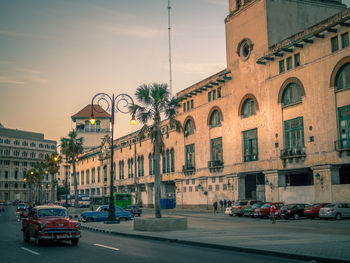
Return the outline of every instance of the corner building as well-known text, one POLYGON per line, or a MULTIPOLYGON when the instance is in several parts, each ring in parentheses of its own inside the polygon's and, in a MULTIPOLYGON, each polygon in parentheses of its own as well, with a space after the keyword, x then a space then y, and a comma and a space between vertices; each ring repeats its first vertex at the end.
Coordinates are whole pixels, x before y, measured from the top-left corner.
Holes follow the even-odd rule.
MULTIPOLYGON (((348 201, 350 197, 350 54, 349 44, 350 10, 338 0, 229 0, 229 15, 225 18, 226 36, 227 68, 177 93, 181 103, 177 118, 184 126, 184 133, 175 133, 164 121, 163 126, 166 149, 161 159, 162 186, 162 199, 174 197, 178 207, 210 207, 214 201, 224 200, 253 199, 272 201, 282 201, 286 203, 303 202, 307 203, 348 201)), ((147 138, 139 141, 135 133, 116 140, 116 191, 131 192, 145 205, 153 205, 153 159, 152 146, 147 138)))

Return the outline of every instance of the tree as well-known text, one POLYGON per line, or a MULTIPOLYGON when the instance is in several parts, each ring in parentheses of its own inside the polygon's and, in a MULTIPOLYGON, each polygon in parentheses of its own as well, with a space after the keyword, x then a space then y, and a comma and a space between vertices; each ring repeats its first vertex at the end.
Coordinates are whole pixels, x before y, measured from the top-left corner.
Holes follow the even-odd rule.
POLYGON ((30 190, 29 202, 30 201, 32 201, 32 186, 34 186, 36 182, 36 171, 35 169, 31 169, 29 170, 28 170, 24 176, 24 180, 25 182, 28 186, 30 190))
POLYGON ((51 200, 54 201, 55 199, 55 187, 57 183, 55 176, 55 175, 59 170, 59 165, 61 162, 62 158, 56 151, 55 153, 51 153, 51 155, 47 155, 45 159, 45 161, 47 164, 47 169, 48 173, 52 175, 51 194, 51 200))
POLYGON ((39 196, 38 201, 40 205, 42 201, 42 182, 44 178, 44 175, 47 171, 47 163, 43 161, 39 161, 34 164, 34 169, 35 173, 34 174, 36 189, 39 190, 39 196))
POLYGON ((75 130, 72 130, 68 135, 68 137, 61 137, 60 142, 61 140, 61 152, 66 156, 66 160, 68 160, 73 166, 74 189, 75 203, 75 207, 78 207, 78 197, 77 184, 76 171, 75 162, 77 161, 78 157, 83 151, 83 138, 77 138, 77 134, 75 130))
POLYGON ((159 84, 155 83, 150 85, 144 84, 142 85, 136 90, 135 95, 140 104, 141 105, 133 104, 130 109, 132 114, 144 125, 140 131, 139 138, 143 138, 147 132, 151 138, 151 142, 154 146, 155 164, 154 170, 155 174, 155 180, 154 184, 155 192, 155 218, 161 218, 161 210, 160 206, 161 190, 160 161, 160 153, 163 152, 164 146, 163 136, 161 129, 162 116, 168 119, 170 127, 175 129, 177 132, 181 132, 182 128, 181 123, 175 119, 176 115, 176 110, 179 105, 179 100, 171 95, 166 84, 159 84), (149 125, 147 124, 153 122, 149 125))

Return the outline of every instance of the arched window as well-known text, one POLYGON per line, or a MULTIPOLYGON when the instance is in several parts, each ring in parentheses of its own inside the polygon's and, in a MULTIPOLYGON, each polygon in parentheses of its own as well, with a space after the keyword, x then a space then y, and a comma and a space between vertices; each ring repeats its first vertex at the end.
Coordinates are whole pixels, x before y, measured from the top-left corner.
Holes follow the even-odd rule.
POLYGON ((348 64, 343 65, 339 71, 337 75, 336 82, 336 89, 338 90, 347 89, 345 88, 350 88, 350 63, 346 63, 348 64))
POLYGON ((96 132, 100 132, 100 127, 101 123, 100 120, 97 120, 96 123, 96 132))
POLYGON ((212 128, 216 127, 221 126, 221 118, 222 120, 220 112, 218 110, 214 110, 212 114, 211 113, 210 122, 210 128, 212 128))
POLYGON ((152 157, 151 152, 148 157, 149 161, 149 175, 152 175, 152 171, 153 173, 152 168, 152 157))
POLYGON ((256 104, 254 100, 249 98, 245 101, 242 109, 242 113, 241 114, 242 118, 246 118, 248 117, 256 114, 256 104))
POLYGON ((174 172, 175 170, 175 166, 174 163, 175 165, 174 154, 174 150, 172 147, 170 151, 171 161, 171 172, 174 172))
MULTIPOLYGON (((155 159, 155 155, 154 152, 152 156, 153 156, 152 160, 153 158, 153 174, 155 174, 156 163, 155 159)), ((159 166, 159 168, 160 168, 160 167, 159 166)))
POLYGON ((89 123, 90 127, 90 131, 94 132, 96 127, 96 123, 92 124, 91 122, 89 123))
POLYGON ((144 176, 144 158, 145 157, 141 156, 141 176, 144 176))
POLYGON ((128 159, 128 178, 131 178, 131 161, 132 160, 128 159))
POLYGON ((170 149, 166 150, 166 164, 167 168, 166 166, 166 172, 169 173, 170 171, 170 154, 169 150, 170 149))
POLYGON ((137 159, 137 169, 138 167, 137 172, 137 176, 140 177, 141 175, 141 168, 140 170, 141 166, 141 162, 140 155, 137 159))
POLYGON ((113 168, 113 179, 116 180, 116 164, 114 161, 113 168))
POLYGON ((282 96, 282 100, 283 106, 285 106, 296 103, 301 102, 301 98, 300 87, 295 83, 291 83, 287 85, 284 91, 282 96))
POLYGON ((133 168, 134 170, 133 158, 131 158, 130 162, 131 168, 130 175, 131 173, 131 178, 133 178, 133 170, 134 172, 133 168))
POLYGON ((192 120, 188 120, 185 125, 185 136, 187 136, 193 134, 194 134, 194 124, 192 120))
POLYGON ((166 157, 164 153, 162 155, 162 166, 163 164, 162 169, 163 173, 166 173, 166 157))

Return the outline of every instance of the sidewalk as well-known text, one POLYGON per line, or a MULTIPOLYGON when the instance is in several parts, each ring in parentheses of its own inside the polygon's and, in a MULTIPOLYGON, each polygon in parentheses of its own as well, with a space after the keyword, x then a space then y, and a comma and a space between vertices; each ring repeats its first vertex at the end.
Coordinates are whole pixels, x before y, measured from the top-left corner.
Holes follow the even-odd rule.
MULTIPOLYGON (((320 220, 312 222, 313 227, 308 227, 309 221, 283 221, 279 220, 274 226, 267 220, 262 220, 258 221, 245 218, 234 218, 234 220, 228 220, 222 216, 215 219, 215 216, 206 212, 193 211, 193 216, 187 216, 188 220, 188 229, 184 231, 158 232, 143 232, 133 230, 133 222, 131 221, 118 224, 105 224, 102 222, 86 223, 82 223, 82 228, 84 229, 137 238, 142 238, 171 241, 184 244, 238 251, 279 256, 310 261, 314 259, 318 262, 350 262, 350 236, 347 230, 343 232, 339 231, 335 234, 322 231, 326 223, 329 230, 329 222, 325 222, 320 220), (316 226, 320 231, 313 231, 316 226)), ((338 222, 333 222, 343 224, 339 226, 349 230, 350 221, 345 220, 338 222)), ((174 211, 169 213, 179 213, 179 211, 174 211)), ((147 218, 152 215, 146 215, 147 218)))

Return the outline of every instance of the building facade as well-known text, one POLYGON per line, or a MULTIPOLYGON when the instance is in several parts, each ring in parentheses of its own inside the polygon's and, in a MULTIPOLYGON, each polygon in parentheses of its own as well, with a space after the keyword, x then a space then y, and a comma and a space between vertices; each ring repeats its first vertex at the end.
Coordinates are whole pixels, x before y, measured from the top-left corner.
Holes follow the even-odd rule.
MULTIPOLYGON (((164 120, 162 130, 164 134, 166 149, 161 158, 162 186, 162 199, 176 199, 177 207, 211 207, 213 202, 221 200, 256 199, 265 201, 282 201, 286 203, 303 202, 309 203, 346 201, 350 200, 350 51, 349 43, 350 11, 339 0, 229 0, 229 13, 225 20, 227 64, 225 69, 177 93, 181 103, 177 117, 184 127, 184 133, 176 133, 164 120)), ((140 140, 136 132, 115 140, 115 189, 119 192, 132 192, 136 200, 144 205, 153 205, 153 148, 148 137, 140 140)), ((79 190, 85 193, 90 188, 108 188, 109 178, 109 163, 98 159, 102 146, 85 153, 86 161, 82 160, 78 170, 80 183, 83 177, 84 185, 79 184, 79 190), (98 182, 95 178, 92 186, 91 169, 95 169, 95 177, 99 166, 101 174, 106 174, 106 181, 98 182)), ((109 193, 100 190, 100 195, 109 193)))
MULTIPOLYGON (((36 162, 45 160, 45 157, 50 155, 56 151, 57 145, 56 141, 44 139, 44 135, 45 134, 6 128, 2 126, 0 128, 0 200, 5 201, 13 201, 17 200, 24 201, 34 200, 34 192, 32 192, 33 197, 29 197, 31 192, 29 187, 24 180, 24 174, 33 167, 36 162)), ((41 200, 51 200, 51 186, 54 179, 51 175, 46 174, 42 183, 41 192, 41 200)))

